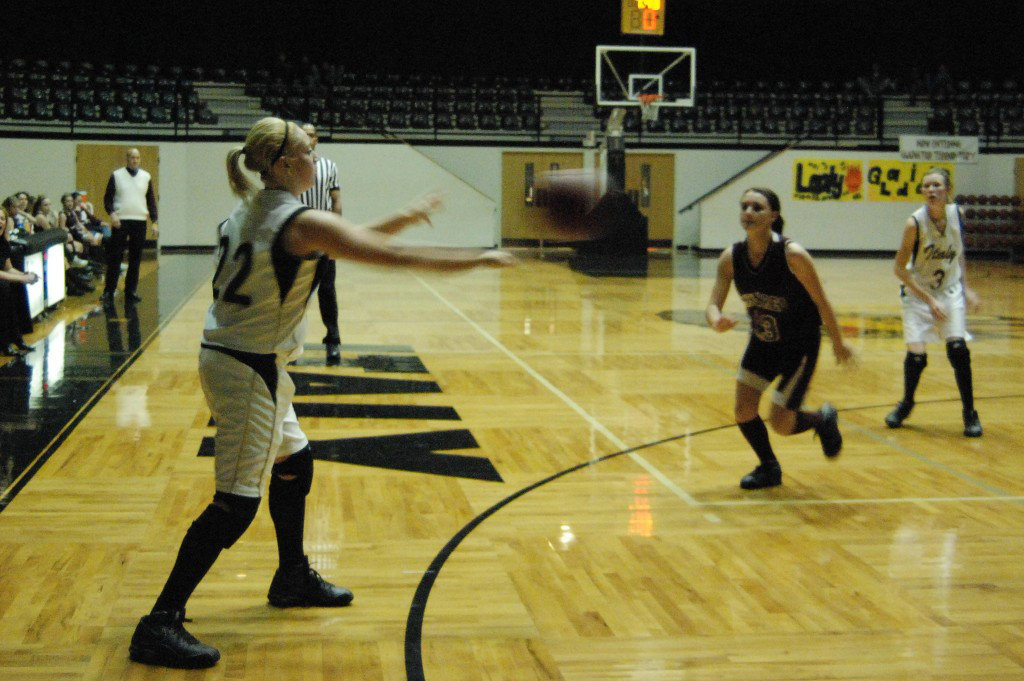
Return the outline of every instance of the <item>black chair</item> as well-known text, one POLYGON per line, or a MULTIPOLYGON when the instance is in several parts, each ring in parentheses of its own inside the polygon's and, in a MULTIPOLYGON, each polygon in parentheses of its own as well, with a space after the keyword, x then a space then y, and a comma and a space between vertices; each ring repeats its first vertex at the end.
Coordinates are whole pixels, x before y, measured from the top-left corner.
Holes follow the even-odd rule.
POLYGON ((205 105, 195 110, 195 119, 197 123, 205 125, 215 125, 218 121, 218 117, 205 105))
POLYGON ((972 118, 966 118, 958 121, 958 131, 960 135, 974 136, 980 134, 980 127, 977 121, 972 118))
POLYGON ((394 112, 394 111, 387 114, 387 124, 388 128, 395 129, 410 128, 410 116, 408 113, 400 112, 394 112))
POLYGON ((512 114, 505 114, 500 117, 501 128, 508 131, 518 131, 522 130, 522 121, 519 116, 512 114))
POLYGON ((417 129, 429 129, 432 125, 431 117, 429 113, 419 112, 413 112, 410 117, 410 127, 417 129))
POLYGON ((128 121, 132 123, 143 124, 148 122, 148 111, 146 107, 138 104, 134 104, 127 106, 126 117, 128 121))
POLYGON ((863 136, 872 135, 875 133, 875 126, 873 120, 863 119, 856 120, 855 128, 856 134, 863 136))
POLYGON ((94 104, 96 94, 94 89, 89 88, 75 90, 73 96, 74 102, 80 105, 94 104))
POLYGON ((50 121, 55 119, 55 106, 52 102, 44 101, 37 101, 30 104, 31 116, 33 119, 45 121, 50 121))
POLYGON ((138 101, 139 95, 136 91, 128 89, 115 90, 115 102, 122 105, 129 107, 137 103, 138 101))
POLYGON ((687 118, 679 116, 675 116, 670 119, 669 124, 669 128, 672 133, 683 134, 690 132, 690 125, 691 121, 687 118))
POLYGON ((96 122, 102 120, 100 107, 96 104, 90 102, 88 103, 80 103, 77 108, 77 119, 82 121, 91 122, 96 122))
POLYGON ((32 118, 29 104, 26 102, 16 101, 18 102, 11 102, 8 109, 8 116, 13 119, 22 120, 26 120, 32 118))
POLYGON ((160 124, 170 124, 173 120, 170 108, 162 106, 157 105, 149 107, 149 118, 150 122, 160 124))
POLYGON ((75 107, 68 99, 64 101, 58 101, 55 105, 55 118, 60 121, 69 122, 74 119, 75 107))
POLYGON ((142 106, 147 107, 159 105, 159 95, 155 91, 149 90, 147 91, 142 91, 138 92, 137 103, 142 106))
POLYGON ((123 105, 114 103, 102 105, 102 117, 106 122, 117 123, 121 123, 125 121, 125 113, 123 105))

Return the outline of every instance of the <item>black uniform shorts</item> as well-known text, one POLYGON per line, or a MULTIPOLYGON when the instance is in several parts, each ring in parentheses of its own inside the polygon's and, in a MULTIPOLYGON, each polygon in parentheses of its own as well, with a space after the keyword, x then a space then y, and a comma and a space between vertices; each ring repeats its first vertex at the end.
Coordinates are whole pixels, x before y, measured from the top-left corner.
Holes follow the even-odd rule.
POLYGON ((821 344, 821 334, 774 343, 765 343, 752 336, 741 360, 737 381, 763 392, 777 377, 781 377, 772 398, 773 403, 791 410, 797 410, 802 404, 816 366, 821 344))

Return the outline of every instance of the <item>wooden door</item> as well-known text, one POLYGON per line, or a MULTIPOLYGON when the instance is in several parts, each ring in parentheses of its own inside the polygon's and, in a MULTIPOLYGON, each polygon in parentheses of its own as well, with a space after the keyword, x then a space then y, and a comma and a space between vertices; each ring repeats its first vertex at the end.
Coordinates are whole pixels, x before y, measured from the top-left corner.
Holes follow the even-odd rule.
POLYGON ((626 152, 626 191, 642 213, 648 218, 648 238, 650 242, 672 242, 674 234, 674 169, 675 160, 674 154, 636 153, 626 152))
MULTIPOLYGON (((111 173, 116 169, 124 166, 127 150, 131 148, 137 148, 141 156, 141 168, 150 173, 159 212, 159 147, 155 145, 78 144, 76 152, 76 190, 87 192, 89 200, 94 206, 96 216, 109 223, 109 217, 103 205, 104 193, 111 173)), ((150 225, 147 229, 147 241, 155 239, 150 225)))
POLYGON ((1014 159, 1015 165, 1015 195, 1024 199, 1024 157, 1018 157, 1014 159))
POLYGON ((501 231, 502 239, 557 240, 557 236, 544 226, 539 207, 535 205, 535 181, 543 172, 556 169, 583 169, 584 157, 583 152, 504 152, 502 156, 502 198, 501 231))

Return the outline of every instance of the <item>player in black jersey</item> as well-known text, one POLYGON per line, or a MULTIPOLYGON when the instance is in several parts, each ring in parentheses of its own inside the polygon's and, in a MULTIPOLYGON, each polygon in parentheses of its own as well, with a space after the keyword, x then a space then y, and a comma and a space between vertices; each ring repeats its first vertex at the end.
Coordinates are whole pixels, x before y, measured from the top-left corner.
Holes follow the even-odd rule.
POLYGON ((760 396, 777 377, 781 377, 773 395, 770 422, 774 431, 785 436, 815 429, 825 454, 831 458, 840 454, 842 443, 836 409, 826 403, 817 413, 800 409, 815 368, 820 347, 822 322, 828 331, 837 362, 844 363, 852 359, 852 350, 842 339, 836 318, 824 292, 810 256, 801 246, 782 236, 783 224, 778 196, 771 189, 751 188, 742 194, 740 221, 748 236, 723 251, 719 259, 716 279, 706 311, 707 322, 715 331, 724 332, 734 327, 738 321, 722 314, 722 307, 733 282, 747 308, 751 324, 751 336, 738 371, 735 398, 735 416, 740 430, 760 460, 759 465, 739 482, 742 489, 758 489, 781 485, 781 467, 772 449, 766 427, 759 415, 760 396))

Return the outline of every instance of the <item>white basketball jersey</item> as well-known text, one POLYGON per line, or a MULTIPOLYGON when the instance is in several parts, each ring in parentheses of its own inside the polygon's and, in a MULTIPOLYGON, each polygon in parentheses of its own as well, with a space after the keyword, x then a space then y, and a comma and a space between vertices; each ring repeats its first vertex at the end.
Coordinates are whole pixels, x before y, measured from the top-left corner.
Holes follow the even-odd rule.
POLYGON ((921 287, 932 292, 942 291, 950 295, 960 294, 962 286, 961 282, 960 257, 963 251, 959 207, 955 204, 946 204, 946 225, 944 230, 939 230, 928 214, 926 205, 920 208, 911 215, 919 227, 915 248, 907 267, 911 271, 914 278, 921 287))
POLYGON ((218 266, 213 280, 214 301, 208 310, 204 332, 204 343, 260 354, 276 354, 288 357, 299 354, 305 338, 305 310, 315 284, 316 258, 301 259, 287 253, 279 243, 280 233, 298 214, 308 209, 294 195, 282 190, 262 190, 248 203, 242 202, 219 228, 218 266))

